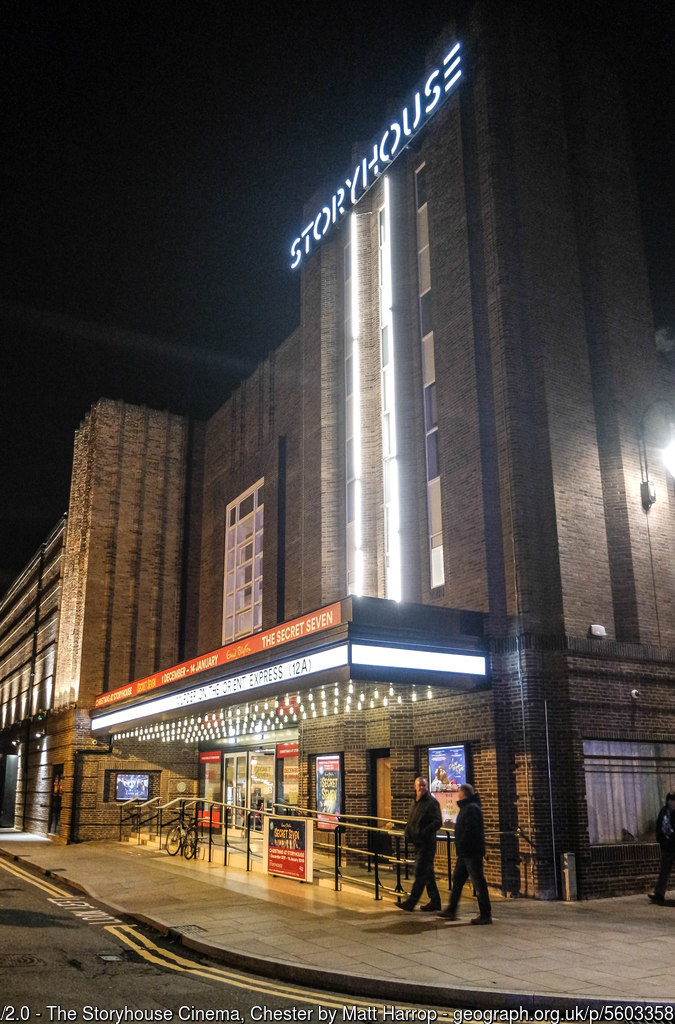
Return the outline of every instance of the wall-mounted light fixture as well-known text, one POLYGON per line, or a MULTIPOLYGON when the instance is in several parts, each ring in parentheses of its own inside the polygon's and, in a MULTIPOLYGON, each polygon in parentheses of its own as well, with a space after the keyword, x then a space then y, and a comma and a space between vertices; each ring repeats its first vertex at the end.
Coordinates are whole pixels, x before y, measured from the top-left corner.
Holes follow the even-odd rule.
POLYGON ((640 488, 641 502, 644 510, 648 511, 656 501, 656 490, 654 482, 649 476, 646 429, 649 415, 656 406, 665 406, 669 411, 660 417, 660 423, 655 425, 653 433, 656 437, 656 445, 662 444, 662 459, 665 466, 671 476, 675 477, 675 408, 672 402, 666 399, 656 399, 647 406, 643 413, 640 421, 639 434, 641 469, 641 481, 640 488))

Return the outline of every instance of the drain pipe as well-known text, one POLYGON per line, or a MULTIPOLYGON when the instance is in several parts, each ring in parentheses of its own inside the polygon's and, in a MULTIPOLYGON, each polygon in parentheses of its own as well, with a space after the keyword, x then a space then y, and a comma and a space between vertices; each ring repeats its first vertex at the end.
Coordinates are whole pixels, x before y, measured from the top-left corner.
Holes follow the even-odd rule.
POLYGON ((554 882, 556 895, 558 895, 558 877, 557 860, 556 835, 554 817, 554 809, 552 787, 551 762, 549 736, 548 707, 548 702, 546 698, 544 702, 547 763, 549 799, 551 827, 554 882))
MULTIPOLYGON (((532 844, 532 803, 529 761, 529 751, 528 734, 526 721, 524 691, 521 658, 522 654, 522 644, 523 634, 519 633, 516 638, 517 648, 517 659, 521 712, 521 721, 526 787, 528 822, 528 841, 532 844)), ((530 882, 532 893, 534 893, 534 867, 531 855, 529 859, 530 869, 530 882)))

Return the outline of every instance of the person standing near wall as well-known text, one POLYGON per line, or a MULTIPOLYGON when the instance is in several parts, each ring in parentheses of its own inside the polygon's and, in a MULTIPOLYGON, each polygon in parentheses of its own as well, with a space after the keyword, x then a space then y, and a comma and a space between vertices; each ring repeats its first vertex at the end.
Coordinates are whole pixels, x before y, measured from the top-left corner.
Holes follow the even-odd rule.
POLYGON ((419 776, 415 781, 416 798, 410 809, 405 830, 406 837, 415 847, 414 883, 408 899, 398 904, 399 908, 406 911, 412 911, 426 887, 430 901, 420 909, 429 912, 435 912, 441 909, 442 903, 435 877, 434 864, 437 841, 436 836, 442 825, 442 816, 440 804, 429 792, 427 779, 419 776))
POLYGON ((661 851, 660 869, 653 893, 649 893, 649 898, 653 903, 660 904, 664 903, 667 885, 675 860, 675 792, 669 792, 666 797, 666 802, 659 812, 656 822, 656 835, 661 851))
POLYGON ((461 797, 458 802, 459 811, 455 824, 454 834, 456 857, 455 867, 453 872, 450 905, 438 915, 449 920, 455 920, 457 908, 465 882, 470 878, 478 899, 479 915, 471 920, 471 924, 482 925, 492 924, 491 905, 483 868, 483 861, 485 853, 485 837, 484 824, 480 798, 471 785, 467 783, 460 786, 461 797))

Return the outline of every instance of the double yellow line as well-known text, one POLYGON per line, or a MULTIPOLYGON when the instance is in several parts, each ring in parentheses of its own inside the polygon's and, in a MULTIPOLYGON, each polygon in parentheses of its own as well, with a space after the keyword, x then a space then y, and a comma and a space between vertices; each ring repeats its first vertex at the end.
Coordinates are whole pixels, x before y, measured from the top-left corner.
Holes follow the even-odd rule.
MULTIPOLYGON (((345 1005, 360 1007, 380 1005, 374 1001, 364 1002, 347 996, 341 999, 293 986, 284 985, 256 977, 249 980, 240 972, 222 967, 199 964, 160 946, 138 932, 135 926, 110 924, 102 927, 146 961, 154 965, 239 988, 292 1001, 315 1005, 320 1002, 322 1006, 340 1009, 345 1005)), ((53 898, 73 898, 71 893, 11 862, 7 862, 0 857, 0 867, 10 874, 37 887, 53 898)))
POLYGON ((319 1002, 324 1006, 340 1009, 345 1005, 361 1007, 379 1005, 374 1001, 365 1002, 346 996, 341 1000, 324 993, 311 992, 306 989, 265 980, 259 977, 249 980, 239 972, 225 968, 201 965, 160 947, 137 932, 134 926, 121 926, 109 925, 104 928, 149 962, 191 975, 205 978, 239 988, 256 992, 260 995, 270 995, 290 1000, 294 1003, 301 1002, 316 1006, 319 1002))
POLYGON ((27 881, 46 892, 50 897, 57 898, 71 898, 73 894, 60 888, 46 878, 43 879, 33 874, 13 863, 0 858, 0 867, 10 874, 25 881, 27 881))

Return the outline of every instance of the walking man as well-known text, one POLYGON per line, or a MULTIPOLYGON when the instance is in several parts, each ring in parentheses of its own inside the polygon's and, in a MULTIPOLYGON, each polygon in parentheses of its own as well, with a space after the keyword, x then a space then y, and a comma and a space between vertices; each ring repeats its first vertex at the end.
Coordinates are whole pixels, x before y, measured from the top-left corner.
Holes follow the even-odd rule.
POLYGON ((649 899, 655 904, 663 904, 669 877, 675 861, 675 792, 669 792, 666 797, 666 802, 659 812, 656 822, 656 837, 661 849, 661 856, 659 873, 653 893, 649 894, 649 899))
POLYGON ((485 853, 485 834, 483 817, 479 795, 470 784, 462 784, 460 788, 461 797, 458 801, 459 811, 454 830, 456 861, 453 872, 450 905, 438 915, 449 920, 455 920, 457 908, 465 882, 470 878, 478 899, 479 915, 471 920, 471 924, 478 925, 492 924, 491 905, 483 868, 483 860, 485 853))
POLYGON ((407 900, 398 904, 401 910, 412 911, 426 887, 429 900, 421 909, 428 912, 435 912, 441 909, 442 904, 435 877, 434 864, 437 843, 436 834, 442 826, 442 815, 439 803, 429 792, 427 779, 419 776, 415 781, 416 798, 410 809, 405 830, 406 837, 415 847, 414 882, 410 895, 407 900))

